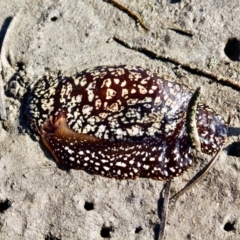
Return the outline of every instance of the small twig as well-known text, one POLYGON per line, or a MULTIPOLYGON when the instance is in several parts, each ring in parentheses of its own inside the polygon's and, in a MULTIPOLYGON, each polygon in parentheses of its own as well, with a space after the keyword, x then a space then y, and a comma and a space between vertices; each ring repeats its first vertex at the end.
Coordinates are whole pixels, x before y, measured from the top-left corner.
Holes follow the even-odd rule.
POLYGON ((143 22, 138 15, 124 6, 113 0, 104 0, 104 1, 109 3, 113 5, 114 6, 127 14, 141 25, 142 28, 147 31, 151 31, 150 30, 143 22))
POLYGON ((223 145, 216 154, 206 166, 200 171, 190 180, 186 186, 177 193, 170 198, 170 201, 175 198, 176 199, 189 190, 196 184, 204 178, 211 169, 214 164, 218 158, 219 155, 223 147, 223 145))
POLYGON ((171 22, 161 21, 159 22, 162 28, 164 29, 168 29, 180 34, 183 35, 190 37, 193 37, 193 32, 190 30, 186 28, 180 26, 176 24, 171 22))
POLYGON ((170 180, 168 181, 167 181, 164 187, 164 198, 162 207, 161 211, 161 215, 160 232, 158 238, 158 240, 163 240, 165 231, 165 227, 167 218, 168 207, 170 194, 171 180, 170 180))
POLYGON ((187 111, 186 122, 186 127, 187 133, 191 141, 192 145, 197 151, 201 152, 201 145, 198 133, 197 127, 196 116, 197 110, 197 106, 200 96, 201 89, 199 86, 193 94, 189 102, 187 111))
POLYGON ((173 26, 169 27, 166 27, 166 28, 182 35, 189 36, 187 37, 192 37, 193 35, 193 34, 190 30, 182 28, 178 26, 173 26))
POLYGON ((131 46, 130 44, 116 36, 115 37, 114 35, 113 40, 127 48, 137 51, 144 54, 150 58, 153 59, 160 60, 164 62, 168 62, 172 63, 176 65, 180 65, 181 67, 187 71, 191 72, 193 74, 197 74, 211 79, 225 85, 232 87, 233 89, 240 90, 240 83, 232 79, 223 76, 217 75, 214 73, 207 70, 201 69, 195 66, 189 65, 191 64, 182 63, 178 60, 174 58, 169 57, 162 54, 159 55, 152 51, 145 48, 135 46, 131 46))
POLYGON ((175 32, 182 35, 189 37, 193 37, 194 33, 191 30, 176 24, 176 23, 160 20, 158 22, 158 26, 162 29, 167 29, 175 32))

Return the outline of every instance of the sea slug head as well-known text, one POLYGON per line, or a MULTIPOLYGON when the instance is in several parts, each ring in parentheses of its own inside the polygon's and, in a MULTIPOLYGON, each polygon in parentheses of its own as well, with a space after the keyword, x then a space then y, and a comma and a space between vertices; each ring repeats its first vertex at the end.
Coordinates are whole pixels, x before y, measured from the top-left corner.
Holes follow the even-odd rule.
POLYGON ((227 125, 222 117, 216 113, 216 112, 205 105, 201 104, 198 104, 196 120, 197 122, 197 127, 200 140, 201 144, 201 148, 202 152, 212 155, 212 154, 216 153, 225 141, 227 136, 227 129, 228 129, 227 125))

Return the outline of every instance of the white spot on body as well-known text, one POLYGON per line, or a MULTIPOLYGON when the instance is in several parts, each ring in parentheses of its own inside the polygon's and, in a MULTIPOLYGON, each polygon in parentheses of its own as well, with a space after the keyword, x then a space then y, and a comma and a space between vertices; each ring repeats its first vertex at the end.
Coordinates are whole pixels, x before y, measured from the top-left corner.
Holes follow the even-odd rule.
POLYGON ((111 79, 112 78, 108 78, 104 80, 101 87, 102 89, 105 85, 108 89, 110 87, 112 82, 111 79))
POLYGON ((124 88, 123 87, 121 96, 124 97, 126 95, 128 95, 128 89, 124 88))
POLYGON ((148 170, 150 166, 145 164, 143 166, 144 169, 148 170))
POLYGON ((122 162, 118 162, 117 161, 116 166, 126 167, 126 163, 122 162))
POLYGON ((82 111, 83 115, 88 116, 90 115, 93 108, 93 107, 89 105, 85 105, 82 107, 82 111))
POLYGON ((115 84, 119 84, 120 80, 119 78, 114 78, 114 80, 115 84))
POLYGON ((116 91, 112 89, 108 88, 110 89, 107 89, 106 94, 106 99, 111 99, 116 95, 116 91))
POLYGON ((147 93, 147 89, 141 85, 136 86, 140 89, 139 90, 140 94, 146 94, 147 93))

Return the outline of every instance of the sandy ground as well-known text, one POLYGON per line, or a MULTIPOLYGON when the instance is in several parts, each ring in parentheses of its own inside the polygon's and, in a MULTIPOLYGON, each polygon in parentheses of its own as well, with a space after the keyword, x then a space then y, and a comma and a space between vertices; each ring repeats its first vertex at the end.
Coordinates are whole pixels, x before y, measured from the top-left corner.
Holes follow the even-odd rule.
MULTIPOLYGON (((232 114, 232 120, 226 145, 217 163, 205 179, 192 190, 170 204, 165 239, 189 239, 193 240, 222 239, 235 240, 240 239, 240 152, 238 144, 240 128, 239 92, 201 75, 184 69, 180 65, 152 58, 147 55, 127 48, 113 41, 108 41, 114 34, 129 42, 132 46, 143 47, 167 57, 177 59, 180 63, 211 71, 216 74, 232 78, 239 82, 240 70, 240 43, 240 6, 239 1, 199 1, 185 0, 179 1, 135 0, 131 1, 123 0, 119 1, 138 13, 151 30, 147 33, 127 15, 106 2, 99 0, 66 1, 62 0, 24 0, 1 0, 0 5, 0 45, 12 18, 17 13, 15 21, 6 41, 5 52, 9 66, 3 71, 4 79, 7 120, 0 123, 0 239, 80 239, 87 240, 110 238, 115 240, 122 239, 157 239, 159 231, 159 195, 164 183, 147 179, 123 181, 108 179, 74 170, 67 172, 58 168, 47 150, 30 131, 27 119, 24 113, 29 86, 34 83, 42 76, 49 73, 54 74, 61 72, 67 76, 92 66, 126 64, 137 65, 148 68, 162 76, 167 76, 174 81, 187 84, 192 90, 199 86, 203 86, 202 100, 226 118, 232 114), (191 35, 172 30, 173 25, 189 30, 191 35), (231 60, 225 53, 226 44, 230 52, 231 60), (235 39, 227 44, 230 37, 235 39)), ((177 192, 210 158, 205 156, 205 160, 198 160, 190 170, 181 177, 174 179, 172 186, 172 193, 177 192)))

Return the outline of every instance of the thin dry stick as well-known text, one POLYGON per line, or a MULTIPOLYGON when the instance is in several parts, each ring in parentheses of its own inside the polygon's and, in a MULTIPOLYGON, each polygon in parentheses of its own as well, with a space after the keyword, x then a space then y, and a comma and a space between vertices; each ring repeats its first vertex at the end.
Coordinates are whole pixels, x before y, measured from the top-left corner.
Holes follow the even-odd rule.
MULTIPOLYGON (((137 14, 130 10, 124 6, 113 0, 104 0, 104 1, 109 3, 113 5, 114 6, 127 14, 141 25, 144 30, 149 31, 151 30, 144 24, 144 23, 137 14)), ((192 31, 185 28, 183 28, 173 23, 160 22, 162 26, 162 28, 168 29, 190 37, 194 36, 193 35, 192 31)))
POLYGON ((161 212, 161 217, 160 232, 158 238, 158 240, 163 240, 165 231, 166 220, 167 218, 168 207, 170 194, 171 180, 170 180, 168 181, 167 181, 164 187, 164 197, 163 204, 161 212))
POLYGON ((182 28, 179 26, 167 24, 168 25, 170 26, 164 27, 170 30, 174 31, 180 34, 190 37, 194 36, 193 35, 192 31, 191 31, 187 29, 182 28))
POLYGON ((114 6, 127 14, 141 25, 142 28, 147 31, 151 31, 150 30, 143 22, 138 15, 124 6, 113 0, 104 0, 104 1, 109 3, 113 5, 114 6))
POLYGON ((211 160, 202 170, 197 173, 197 175, 192 178, 184 188, 177 193, 173 195, 170 199, 170 201, 175 198, 176 199, 189 190, 196 184, 203 179, 212 168, 214 164, 218 158, 219 155, 223 147, 223 145, 216 154, 211 160))
POLYGON ((232 79, 230 79, 226 77, 218 75, 207 70, 201 69, 195 66, 189 65, 191 64, 182 63, 178 60, 161 54, 159 55, 152 51, 145 48, 135 46, 131 46, 130 44, 116 36, 115 37, 114 35, 113 40, 122 45, 128 48, 139 52, 144 54, 150 58, 160 60, 165 62, 169 62, 174 64, 179 65, 184 69, 191 72, 191 73, 200 75, 211 79, 225 85, 232 87, 233 89, 240 90, 240 83, 232 79))
POLYGON ((193 36, 193 32, 190 30, 177 25, 177 24, 171 22, 161 21, 159 23, 162 29, 168 29, 176 32, 182 35, 189 36, 187 37, 191 37, 193 36))

